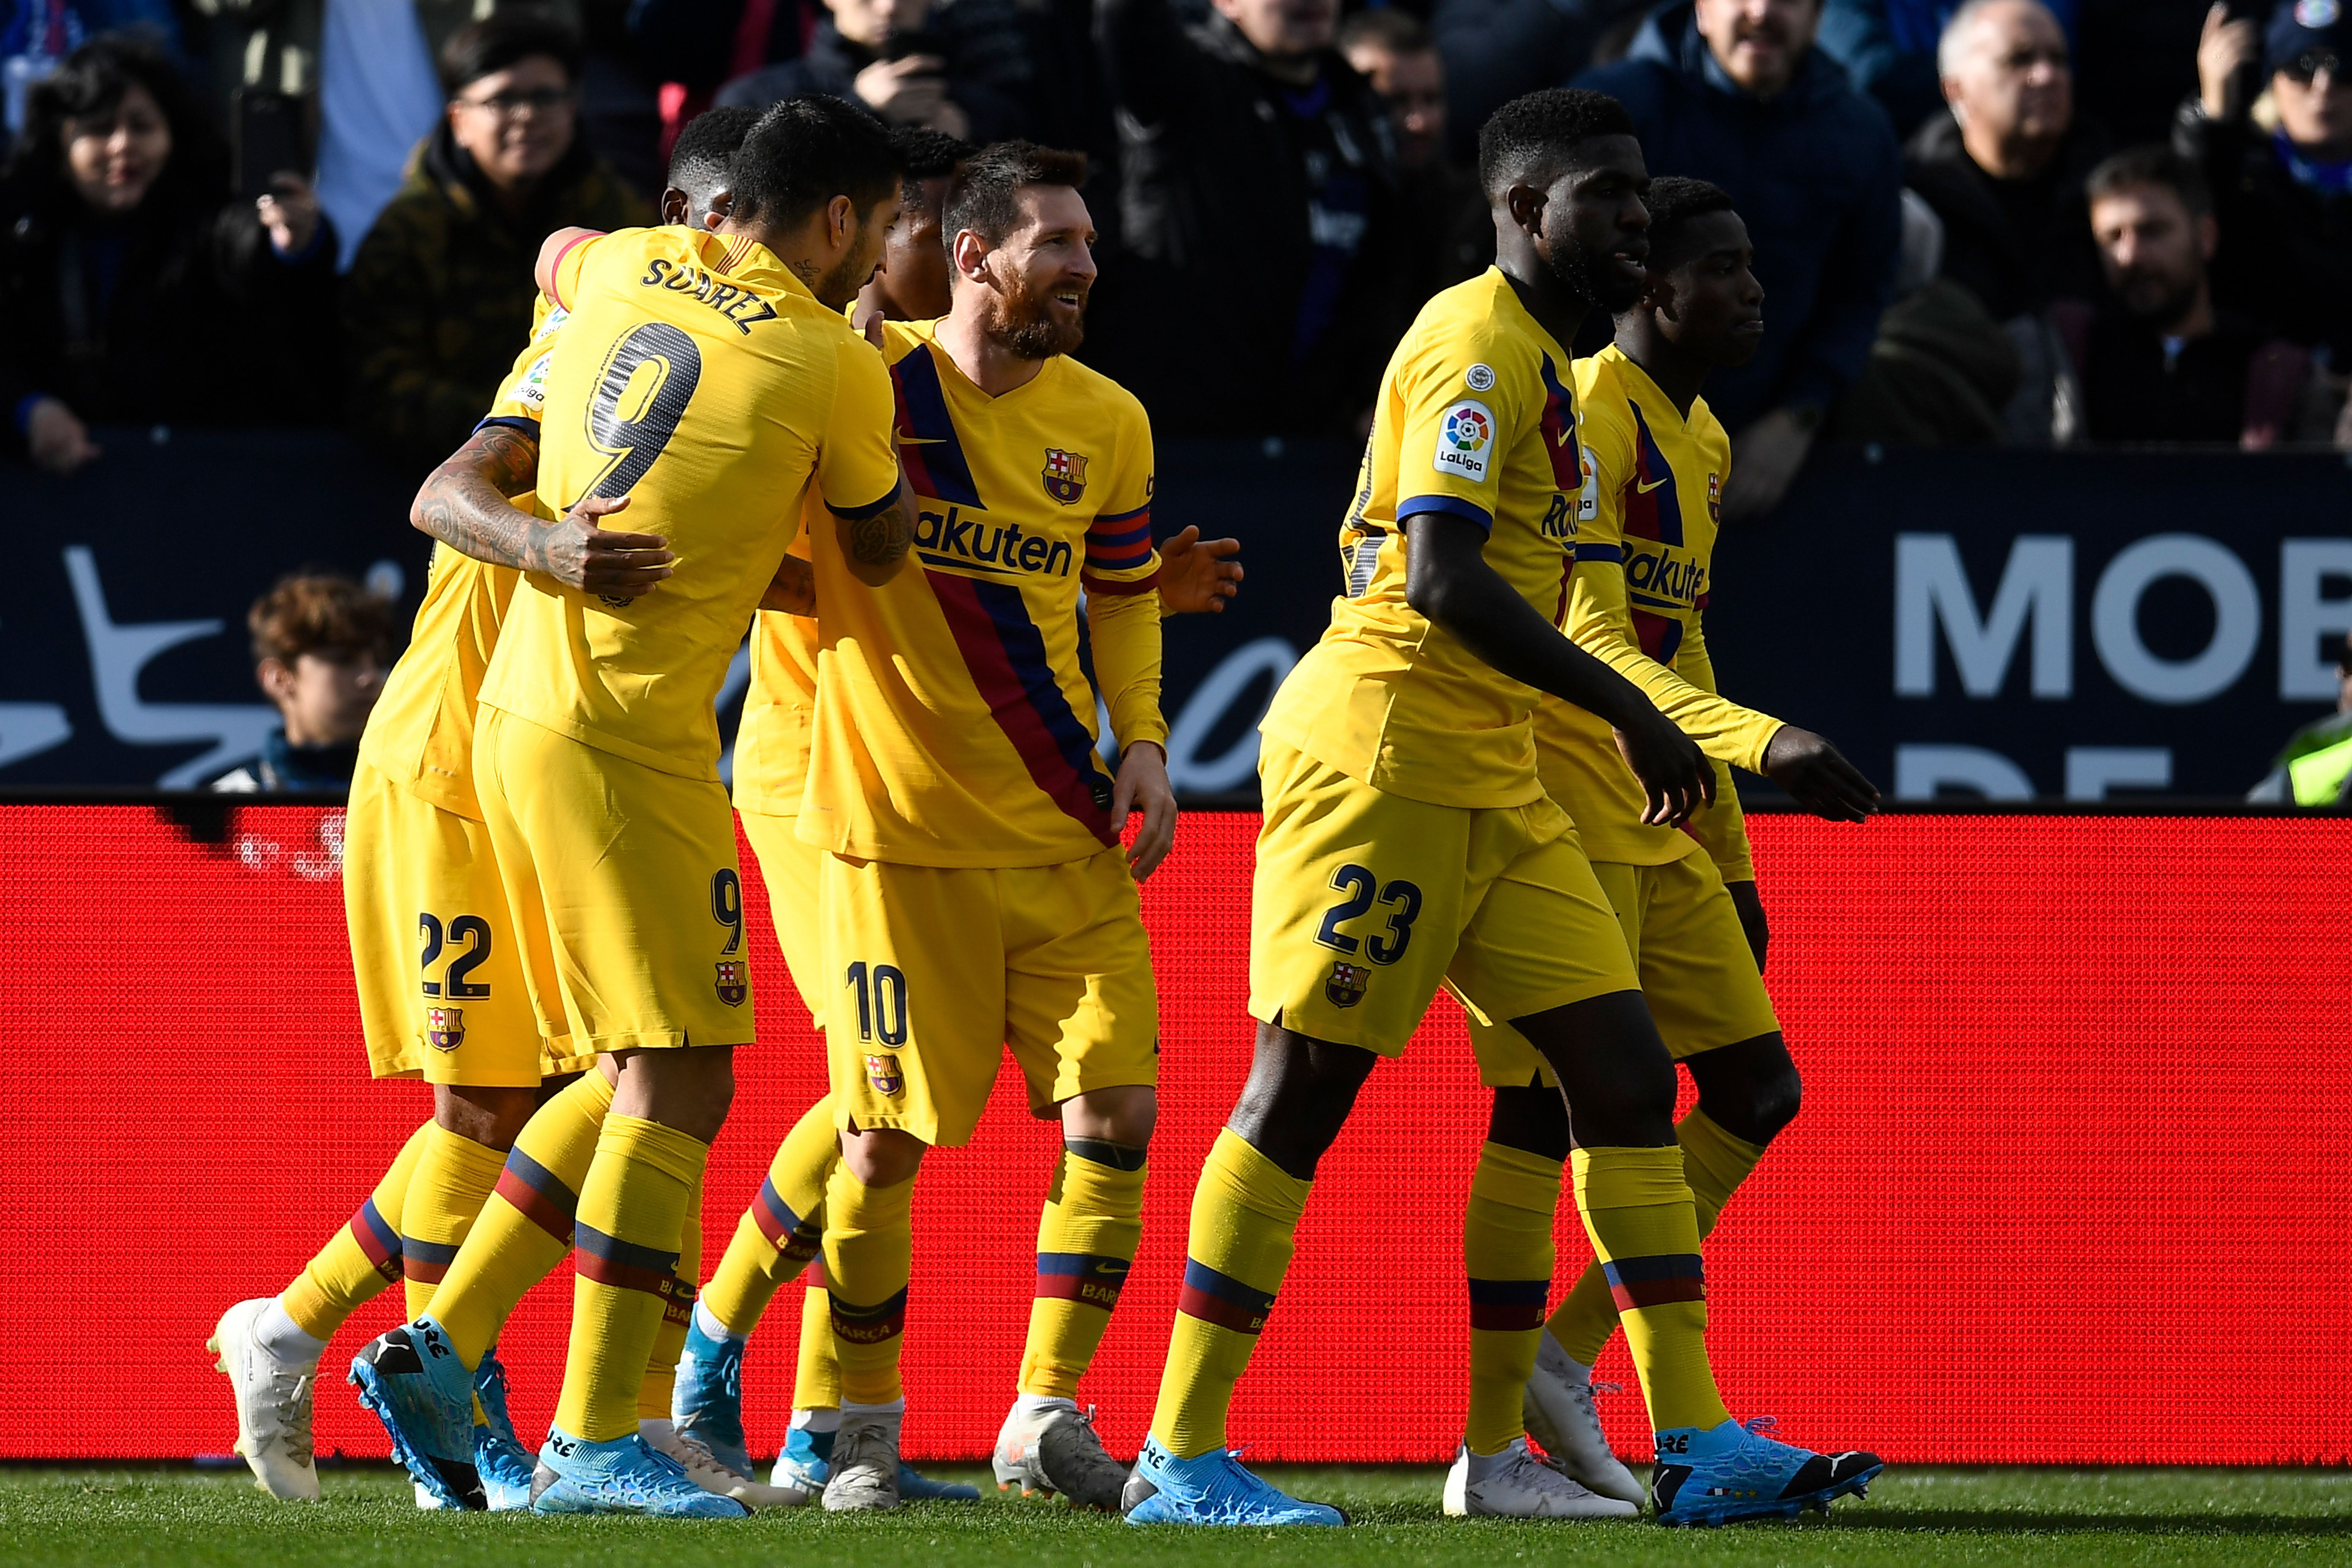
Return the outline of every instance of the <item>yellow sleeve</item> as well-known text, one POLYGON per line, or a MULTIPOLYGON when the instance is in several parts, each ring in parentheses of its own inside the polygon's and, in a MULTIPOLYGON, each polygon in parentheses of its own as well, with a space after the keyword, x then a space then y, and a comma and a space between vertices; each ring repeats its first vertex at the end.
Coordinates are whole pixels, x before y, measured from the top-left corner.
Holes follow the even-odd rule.
POLYGON ((580 280, 589 258, 613 236, 592 232, 576 237, 559 254, 551 276, 554 303, 567 311, 575 307, 579 295, 580 280))
POLYGON ((898 496, 900 474, 894 438, 895 398, 889 374, 882 356, 869 342, 845 328, 836 354, 836 380, 832 409, 820 438, 815 471, 820 491, 835 515, 853 519, 872 516, 889 505, 898 496))
MULTIPOLYGON (((1153 542, 1150 512, 1154 480, 1154 450, 1147 416, 1138 403, 1129 413, 1102 500, 1102 509, 1090 522, 1086 538, 1082 580, 1092 603, 1118 597, 1144 595, 1155 589, 1160 563, 1153 542)), ((1158 659, 1156 635, 1153 659, 1155 691, 1158 659)))
MULTIPOLYGON (((1635 634, 1624 581, 1622 544, 1584 540, 1580 530, 1567 631, 1579 645, 1640 687, 1657 708, 1702 747, 1711 758, 1760 773, 1763 752, 1783 721, 1730 702, 1696 684, 1644 651, 1635 634)), ((1601 488, 1605 510, 1611 486, 1604 473, 1601 488)))
POLYGON ((541 296, 537 296, 533 331, 495 395, 490 410, 480 424, 527 425, 535 432, 543 416, 545 382, 555 342, 569 312, 541 296))
POLYGON ((1113 735, 1122 749, 1146 741, 1165 747, 1169 729, 1161 711, 1162 632, 1156 594, 1088 595, 1088 629, 1095 674, 1109 717, 1113 735))
POLYGON ((1402 527, 1412 515, 1440 511, 1466 519, 1490 532, 1507 441, 1527 408, 1542 406, 1537 370, 1473 334, 1424 338, 1421 353, 1401 372, 1394 389, 1399 406, 1395 520, 1402 527))
MULTIPOLYGON (((1716 804, 1692 816, 1687 829, 1705 847, 1727 883, 1755 880, 1755 870, 1742 808, 1727 763, 1717 759, 1717 791, 1716 804)), ((1711 693, 1717 688, 1701 627, 1694 622, 1678 654, 1675 668, 1694 686, 1711 693)))

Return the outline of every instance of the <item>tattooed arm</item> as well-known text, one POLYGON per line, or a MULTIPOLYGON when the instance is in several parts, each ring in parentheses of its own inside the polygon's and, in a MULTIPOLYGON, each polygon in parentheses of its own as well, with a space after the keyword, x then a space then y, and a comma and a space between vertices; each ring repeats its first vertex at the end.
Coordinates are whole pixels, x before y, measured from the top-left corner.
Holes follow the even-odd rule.
POLYGON ((493 425, 478 430, 428 477, 412 506, 411 521, 418 530, 475 560, 546 574, 567 585, 604 597, 631 598, 650 592, 670 574, 673 556, 659 535, 603 531, 595 520, 626 509, 627 498, 589 497, 563 519, 551 523, 512 505, 507 497, 530 491, 535 486, 539 445, 536 435, 513 426, 493 425))
POLYGON ((858 518, 835 513, 839 543, 851 573, 862 582, 877 587, 886 584, 897 574, 911 545, 915 515, 914 496, 902 472, 897 494, 878 510, 858 518))

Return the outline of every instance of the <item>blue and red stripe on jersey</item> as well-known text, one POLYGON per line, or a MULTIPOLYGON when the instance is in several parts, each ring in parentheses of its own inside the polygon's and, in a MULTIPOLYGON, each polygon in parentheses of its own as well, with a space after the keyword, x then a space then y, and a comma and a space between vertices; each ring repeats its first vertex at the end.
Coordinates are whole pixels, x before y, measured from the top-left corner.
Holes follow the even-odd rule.
POLYGON ((908 1293, 903 1289, 883 1302, 870 1307, 845 1303, 836 1290, 830 1295, 830 1311, 835 1337, 851 1343, 867 1345, 881 1343, 903 1334, 908 1293))
POLYGON ((1572 494, 1580 491, 1583 482, 1581 453, 1576 436, 1573 397, 1560 381, 1556 367, 1547 353, 1541 355, 1540 376, 1546 393, 1538 423, 1556 489, 1572 494))
POLYGON ((930 346, 924 343, 901 358, 891 369, 900 440, 898 452, 913 489, 919 495, 966 507, 984 508, 945 397, 930 346))
POLYGON ((496 1194, 567 1247, 572 1243, 578 1196, 570 1187, 518 1147, 510 1151, 494 1189, 496 1194))
POLYGON ((1178 1312, 1238 1332, 1254 1335, 1261 1332, 1275 1300, 1275 1294, 1258 1290, 1239 1280, 1188 1258, 1178 1305, 1178 1312))
POLYGON ((1489 1280, 1472 1278, 1467 1280, 1470 1307, 1470 1325, 1475 1331, 1521 1331, 1541 1328, 1545 1321, 1549 1279, 1489 1280))
POLYGON ((1603 1264, 1604 1274, 1620 1313, 1675 1302, 1702 1301, 1706 1299, 1702 1258, 1698 1255, 1659 1255, 1612 1259, 1603 1264))
POLYGON ((402 1240, 394 1227, 386 1222, 371 1197, 364 1201, 348 1225, 352 1236, 378 1274, 387 1279, 396 1279, 402 1277, 404 1266, 402 1240))
POLYGON ((1629 400, 1628 405, 1635 426, 1634 475, 1624 489, 1624 533, 1630 538, 1651 539, 1672 546, 1684 544, 1684 527, 1676 481, 1670 466, 1637 405, 1629 400))
POLYGON ((1068 816, 1109 847, 1119 841, 1108 812, 1110 781, 1099 769, 1093 733, 1069 705, 1020 588, 926 567, 925 572, 981 697, 1037 785, 1068 816))
POLYGON ((1656 662, 1670 666, 1677 655, 1685 628, 1682 620, 1634 608, 1630 613, 1637 640, 1643 652, 1656 662))
POLYGON ((671 1301, 681 1286, 675 1273, 680 1255, 625 1241, 583 1223, 575 1225, 575 1271, 583 1278, 616 1289, 635 1290, 671 1301))
POLYGON ((1131 1266, 1129 1259, 1117 1256, 1042 1252, 1036 1255, 1035 1298, 1042 1300, 1070 1300, 1108 1311, 1115 1309, 1131 1266))
POLYGON ((1089 526, 1086 540, 1085 580, 1090 592, 1121 595, 1139 593, 1154 586, 1154 576, 1118 582, 1100 581, 1097 574, 1135 571, 1150 563, 1152 553, 1150 504, 1131 511, 1097 517, 1089 526))
POLYGON ((816 1253, 821 1243, 822 1229, 809 1219, 794 1213, 782 1198, 771 1179, 766 1179, 749 1211, 757 1229, 783 1259, 806 1264, 816 1253))

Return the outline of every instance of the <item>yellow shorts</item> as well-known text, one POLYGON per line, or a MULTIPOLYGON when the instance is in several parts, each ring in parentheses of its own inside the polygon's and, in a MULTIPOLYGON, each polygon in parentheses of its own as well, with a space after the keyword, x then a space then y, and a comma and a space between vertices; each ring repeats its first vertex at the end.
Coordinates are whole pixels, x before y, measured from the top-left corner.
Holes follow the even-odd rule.
POLYGON ((640 1048, 744 1045, 754 1039, 749 959, 733 813, 722 784, 660 772, 486 706, 476 729, 476 783, 509 907, 544 909, 556 988, 576 1048, 602 1053, 640 1048))
POLYGON ((819 909, 820 871, 824 851, 796 837, 796 817, 740 809, 739 816, 758 861, 768 893, 772 924, 787 969, 817 1028, 823 1029, 823 930, 819 909))
POLYGON ((968 1142, 991 1094, 1007 1045, 1025 1078, 1032 1112, 1042 1116, 1076 1094, 1118 1086, 1157 1084, 1157 998, 1138 891, 1121 850, 1110 847, 1087 858, 1053 866, 1003 869, 929 868, 824 855, 822 873, 828 1058, 838 1126, 899 1128, 930 1144, 953 1147, 968 1142))
MULTIPOLYGON (((1671 1055, 1679 1059, 1777 1032, 1780 1027, 1733 901, 1713 860, 1696 844, 1691 853, 1664 866, 1595 862, 1591 868, 1620 920, 1651 1013, 1671 1055)), ((1557 1083, 1548 1063, 1507 1024, 1483 1025, 1474 1017, 1470 1025, 1484 1084, 1491 1088, 1557 1083)))
POLYGON ((473 1087, 532 1087, 550 1075, 579 1069, 593 1058, 572 1058, 562 1010, 541 1013, 526 971, 536 968, 543 985, 552 973, 544 929, 534 910, 520 922, 510 914, 485 825, 431 804, 362 763, 352 780, 343 840, 343 884, 361 1017, 373 1075, 473 1087))
POLYGON ((1547 798, 1522 807, 1476 809, 1431 805, 1375 789, 1270 738, 1261 742, 1260 768, 1265 804, 1253 890, 1250 1013, 1310 1037, 1400 1057, 1442 983, 1476 1016, 1511 1020, 1638 985, 1623 937, 1565 814, 1547 798))

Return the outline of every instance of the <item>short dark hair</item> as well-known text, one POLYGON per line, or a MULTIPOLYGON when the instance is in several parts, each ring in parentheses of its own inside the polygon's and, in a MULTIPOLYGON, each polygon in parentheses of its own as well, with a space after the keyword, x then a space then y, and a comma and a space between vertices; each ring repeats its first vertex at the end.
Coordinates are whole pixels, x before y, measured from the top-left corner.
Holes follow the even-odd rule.
POLYGON ((1436 46, 1425 24, 1410 13, 1391 5, 1361 11, 1348 18, 1337 36, 1336 46, 1344 54, 1363 44, 1383 49, 1394 55, 1404 56, 1434 51, 1436 46))
POLYGON ((394 625, 390 605, 350 578, 338 574, 307 570, 283 577, 251 606, 247 619, 254 664, 274 658, 289 667, 305 653, 343 662, 369 652, 388 662, 394 647, 394 625))
POLYGON ((1676 253, 1682 231, 1692 220, 1709 215, 1732 212, 1736 209, 1729 195, 1710 182, 1685 176, 1660 176, 1654 179, 1643 200, 1650 215, 1650 267, 1654 271, 1679 265, 1685 258, 1676 253))
POLYGON ((2117 195, 2133 187, 2153 184, 2171 189, 2192 217, 2206 216, 2213 210, 2210 188, 2195 163, 2162 144, 2153 143, 2131 148, 2110 156, 2094 169, 2084 184, 2086 198, 2093 202, 2117 195))
POLYGON ((961 163, 956 170, 943 207, 942 232, 951 244, 954 235, 969 228, 992 245, 1002 243, 1020 220, 1019 192, 1033 186, 1082 187, 1087 175, 1087 161, 1083 153, 1044 147, 1023 140, 994 143, 961 163))
POLYGON ((439 72, 445 90, 453 97, 472 82, 509 68, 527 58, 543 55, 558 61, 571 84, 578 85, 583 65, 583 47, 578 34, 550 12, 534 7, 504 9, 463 27, 450 37, 440 53, 439 72))
POLYGON ((165 48, 141 29, 103 34, 68 53, 49 77, 32 84, 26 96, 24 127, 6 163, 9 178, 23 181, 45 205, 66 199, 70 192, 64 173, 67 121, 113 113, 133 88, 143 89, 156 103, 172 132, 172 151, 144 205, 152 211, 175 212, 216 206, 228 191, 226 151, 165 48))
POLYGON ((904 162, 882 122, 861 109, 830 95, 801 94, 771 106, 759 117, 735 157, 732 218, 782 229, 803 220, 837 196, 846 195, 861 216, 900 189, 904 162))
POLYGON ((1550 184, 1576 145, 1599 137, 1638 134, 1630 114, 1616 99, 1591 89, 1554 88, 1528 93, 1499 107, 1479 131, 1478 168, 1482 186, 1492 198, 1515 183, 1550 184))
POLYGON ((727 184, 737 154, 761 111, 744 106, 719 106, 701 113, 685 126, 673 147, 666 177, 667 185, 681 190, 709 190, 727 184))

